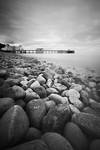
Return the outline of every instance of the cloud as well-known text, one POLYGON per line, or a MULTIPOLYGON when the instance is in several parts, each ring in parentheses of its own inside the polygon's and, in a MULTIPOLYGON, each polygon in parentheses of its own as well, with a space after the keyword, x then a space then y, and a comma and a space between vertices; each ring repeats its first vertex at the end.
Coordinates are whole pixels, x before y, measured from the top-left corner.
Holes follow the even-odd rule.
POLYGON ((22 43, 25 45, 31 46, 35 46, 54 47, 52 46, 59 47, 68 47, 68 48, 77 46, 78 45, 82 46, 82 44, 91 42, 92 43, 97 43, 98 40, 99 42, 100 36, 100 9, 99 11, 100 1, 98 0, 16 0, 0 0, 0 39, 4 41, 13 41, 22 43))

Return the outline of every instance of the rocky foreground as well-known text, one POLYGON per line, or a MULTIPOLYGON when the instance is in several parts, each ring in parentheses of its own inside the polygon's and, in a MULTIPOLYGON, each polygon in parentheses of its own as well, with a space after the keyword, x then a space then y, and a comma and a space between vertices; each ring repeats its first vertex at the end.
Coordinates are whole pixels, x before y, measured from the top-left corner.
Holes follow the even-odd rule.
POLYGON ((3 150, 100 150, 100 77, 94 77, 91 73, 91 75, 80 76, 80 74, 75 75, 73 72, 65 70, 61 67, 57 67, 51 63, 41 62, 35 58, 30 58, 19 56, 14 54, 10 54, 0 53, 0 149, 3 150))

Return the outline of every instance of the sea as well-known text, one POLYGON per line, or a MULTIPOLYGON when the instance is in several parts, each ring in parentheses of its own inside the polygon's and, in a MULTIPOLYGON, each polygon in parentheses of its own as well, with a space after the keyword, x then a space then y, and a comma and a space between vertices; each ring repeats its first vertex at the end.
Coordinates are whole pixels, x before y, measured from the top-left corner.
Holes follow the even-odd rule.
POLYGON ((28 54, 22 54, 27 56, 30 57, 35 57, 39 59, 39 60, 46 61, 52 63, 54 63, 56 65, 61 66, 66 69, 70 67, 77 68, 81 68, 85 69, 90 70, 93 72, 95 72, 99 77, 100 75, 100 53, 90 52, 86 52, 87 51, 83 52, 76 52, 72 54, 59 54, 55 53, 49 54, 51 53, 46 54, 42 53, 44 54, 35 54, 37 53, 30 54, 26 53, 28 54))

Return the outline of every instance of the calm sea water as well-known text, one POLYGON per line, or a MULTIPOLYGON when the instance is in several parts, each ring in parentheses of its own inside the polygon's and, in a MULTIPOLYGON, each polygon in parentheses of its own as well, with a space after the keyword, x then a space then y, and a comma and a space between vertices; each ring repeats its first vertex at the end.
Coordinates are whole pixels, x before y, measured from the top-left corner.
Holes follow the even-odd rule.
POLYGON ((81 67, 85 69, 86 68, 87 68, 91 70, 95 70, 98 75, 100 75, 100 53, 94 53, 96 52, 88 53, 85 52, 81 53, 83 52, 79 53, 81 52, 77 52, 74 54, 23 54, 26 55, 29 57, 34 57, 34 56, 38 58, 40 59, 38 60, 45 60, 49 62, 55 63, 56 65, 60 65, 65 68, 70 67, 70 66, 73 67, 81 67))

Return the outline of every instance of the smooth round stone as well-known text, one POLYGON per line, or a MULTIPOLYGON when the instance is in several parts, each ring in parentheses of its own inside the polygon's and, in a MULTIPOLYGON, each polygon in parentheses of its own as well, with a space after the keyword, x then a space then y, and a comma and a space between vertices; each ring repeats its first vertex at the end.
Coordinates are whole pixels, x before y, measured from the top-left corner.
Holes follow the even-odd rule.
POLYGON ((51 87, 52 88, 47 88, 46 91, 47 91, 47 95, 54 94, 58 94, 59 93, 57 89, 56 91, 56 89, 51 87))
POLYGON ((69 97, 80 98, 80 93, 74 89, 70 89, 69 91, 68 89, 68 95, 69 97))
POLYGON ((56 104, 61 104, 62 102, 62 105, 65 101, 64 97, 61 96, 57 94, 50 94, 49 96, 49 100, 53 100, 56 104))
POLYGON ((100 138, 100 117, 98 117, 92 114, 86 113, 81 112, 81 113, 74 114, 72 117, 72 121, 78 125, 83 131, 84 129, 84 132, 88 135, 92 137, 99 138, 100 138))
POLYGON ((88 144, 87 138, 86 137, 79 127, 75 124, 71 122, 70 122, 65 125, 64 134, 65 138, 69 141, 75 150, 87 150, 88 144))
POLYGON ((32 90, 33 89, 28 88, 25 92, 26 94, 24 100, 26 103, 30 101, 31 100, 35 99, 39 99, 40 97, 37 93, 32 90))
POLYGON ((44 140, 32 140, 34 141, 29 141, 29 142, 18 145, 17 145, 14 147, 7 149, 8 150, 49 150, 47 144, 46 146, 45 142, 42 141, 44 140))
POLYGON ((82 101, 85 105, 89 105, 89 94, 84 90, 83 90, 80 92, 80 96, 82 101))
POLYGON ((0 116, 4 115, 2 114, 4 113, 15 104, 14 100, 11 98, 0 98, 0 116))
POLYGON ((39 86, 39 87, 34 88, 34 90, 40 97, 41 98, 45 98, 47 95, 46 90, 43 86, 39 86))
POLYGON ((56 105, 54 101, 50 100, 48 101, 45 102, 45 103, 47 111, 52 107, 56 105))
POLYGON ((57 133, 53 132, 49 132, 45 133, 42 137, 42 140, 45 141, 45 142, 48 146, 49 150, 74 150, 71 145, 68 141, 68 140, 64 138, 64 137, 57 133))
POLYGON ((70 109, 73 115, 75 113, 80 113, 80 110, 78 108, 71 104, 69 104, 70 109))
POLYGON ((45 103, 43 100, 39 99, 37 100, 32 100, 28 103, 27 104, 26 109, 30 120, 31 126, 38 128, 40 127, 41 123, 42 120, 46 112, 46 108, 45 103))
POLYGON ((36 139, 40 139, 41 138, 41 134, 40 130, 36 129, 38 128, 30 127, 27 132, 26 135, 25 135, 23 140, 26 141, 31 141, 36 139))
POLYGON ((23 138, 27 131, 29 127, 29 121, 27 116, 23 109, 19 106, 17 105, 12 106, 8 111, 5 112, 0 121, 0 148, 7 147, 5 146, 13 145, 20 141, 23 138))
POLYGON ((84 105, 78 98, 70 97, 69 98, 70 103, 74 105, 74 106, 80 110, 83 109, 84 105))
POLYGON ((37 81, 42 85, 46 83, 46 79, 44 78, 42 74, 41 74, 37 77, 37 81))
POLYGON ((23 99, 25 96, 25 91, 23 90, 24 89, 19 86, 15 85, 15 86, 8 88, 8 94, 7 92, 8 97, 10 97, 16 100, 19 99, 23 99))
POLYGON ((90 144, 90 146, 89 150, 100 150, 100 139, 95 139, 97 140, 93 140, 90 144))
POLYGON ((70 89, 74 89, 79 92, 82 90, 82 85, 73 83, 72 84, 70 88, 70 89))

